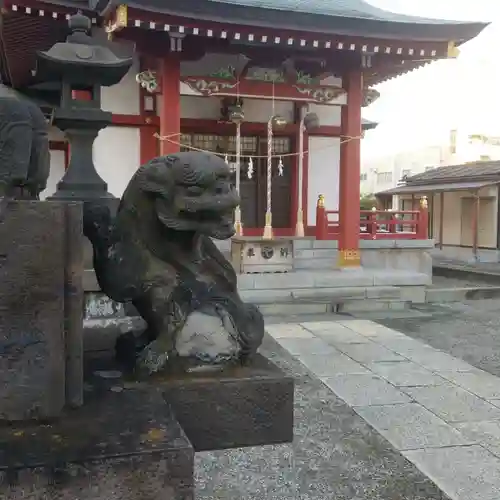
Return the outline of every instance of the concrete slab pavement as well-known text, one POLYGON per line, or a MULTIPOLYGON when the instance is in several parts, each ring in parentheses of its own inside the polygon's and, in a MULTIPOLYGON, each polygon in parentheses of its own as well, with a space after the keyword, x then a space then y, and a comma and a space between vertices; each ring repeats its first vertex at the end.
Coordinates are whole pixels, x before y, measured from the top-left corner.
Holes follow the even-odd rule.
POLYGON ((498 500, 500 496, 500 396, 500 378, 485 372, 451 355, 388 327, 363 319, 344 319, 335 321, 315 321, 290 324, 273 324, 268 326, 268 333, 329 388, 425 474, 452 500, 498 500))

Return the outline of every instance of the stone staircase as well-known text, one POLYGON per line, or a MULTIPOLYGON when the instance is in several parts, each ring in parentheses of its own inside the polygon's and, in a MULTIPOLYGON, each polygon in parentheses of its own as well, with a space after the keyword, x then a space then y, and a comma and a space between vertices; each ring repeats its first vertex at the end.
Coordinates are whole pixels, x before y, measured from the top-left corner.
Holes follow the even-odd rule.
MULTIPOLYGON (((243 300, 256 304, 264 315, 281 316, 313 314, 350 313, 372 312, 390 310, 400 311, 426 301, 426 287, 430 284, 431 278, 428 274, 403 270, 370 268, 366 267, 350 270, 336 269, 337 255, 337 241, 320 241, 303 239, 294 242, 294 271, 289 273, 243 274, 238 276, 238 286, 243 300)), ((86 288, 86 319, 89 325, 97 321, 95 326, 99 326, 104 319, 117 328, 130 328, 129 322, 134 312, 112 302, 95 288, 86 288)), ((230 241, 216 242, 222 252, 230 259, 230 241)))
POLYGON ((294 268, 297 270, 330 270, 337 267, 338 242, 329 240, 325 241, 315 240, 301 240, 294 242, 294 268))
POLYGON ((429 278, 426 274, 402 271, 363 269, 355 270, 308 270, 302 269, 289 274, 247 275, 239 275, 239 287, 242 298, 257 305, 265 315, 299 315, 306 314, 367 312, 387 310, 402 310, 410 307, 412 303, 425 303, 425 291, 429 278))
MULTIPOLYGON (((429 276, 423 273, 386 269, 371 269, 341 270, 337 269, 338 241, 321 241, 312 239, 294 240, 294 272, 285 274, 256 274, 239 276, 239 287, 242 298, 257 305, 265 315, 294 315, 330 313, 349 313, 391 310, 403 310, 410 307, 412 303, 425 303, 425 286, 431 283, 429 276)), ((230 259, 230 244, 226 241, 217 243, 223 253, 230 259)))

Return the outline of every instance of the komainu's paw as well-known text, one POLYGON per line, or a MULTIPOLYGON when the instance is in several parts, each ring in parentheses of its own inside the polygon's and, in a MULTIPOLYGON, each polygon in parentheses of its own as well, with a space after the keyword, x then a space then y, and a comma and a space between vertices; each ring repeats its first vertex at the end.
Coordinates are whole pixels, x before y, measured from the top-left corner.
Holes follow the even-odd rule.
POLYGON ((170 346, 166 346, 160 339, 156 339, 145 347, 140 354, 137 363, 138 368, 150 374, 160 371, 166 367, 167 363, 172 356, 172 352, 170 346))
POLYGON ((249 304, 245 304, 246 322, 246 328, 242 331, 240 331, 240 338, 241 354, 242 358, 250 357, 255 354, 262 343, 265 331, 264 320, 261 313, 256 306, 249 304))

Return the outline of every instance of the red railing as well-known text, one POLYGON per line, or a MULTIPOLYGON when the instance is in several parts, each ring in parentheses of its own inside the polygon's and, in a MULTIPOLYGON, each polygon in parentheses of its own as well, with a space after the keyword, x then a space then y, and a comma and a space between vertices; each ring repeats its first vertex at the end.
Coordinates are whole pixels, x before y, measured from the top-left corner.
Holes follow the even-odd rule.
MULTIPOLYGON (((420 204, 420 210, 415 211, 360 210, 360 239, 428 239, 428 210, 425 200, 420 204)), ((319 198, 316 213, 316 239, 321 240, 334 240, 339 238, 340 228, 338 211, 326 210, 324 206, 324 198, 319 198)))

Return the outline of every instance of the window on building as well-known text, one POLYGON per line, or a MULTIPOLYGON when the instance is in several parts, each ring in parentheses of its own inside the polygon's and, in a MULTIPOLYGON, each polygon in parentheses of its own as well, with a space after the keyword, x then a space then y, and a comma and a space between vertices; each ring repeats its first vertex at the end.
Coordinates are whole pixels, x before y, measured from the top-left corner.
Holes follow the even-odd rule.
POLYGON ((212 152, 218 152, 219 135, 201 134, 193 134, 191 137, 191 144, 194 148, 212 152))
POLYGON ((192 145, 191 135, 187 134, 181 134, 180 139, 180 150, 184 152, 185 151, 189 151, 191 150, 190 146, 192 145))
MULTIPOLYGON (((236 149, 236 140, 234 136, 222 136, 210 134, 181 134, 180 142, 181 144, 181 151, 188 151, 192 149, 200 149, 222 154, 235 155, 236 149)), ((243 154, 256 154, 257 150, 257 142, 258 138, 254 136, 241 136, 241 150, 243 154)), ((278 137, 273 139, 273 150, 277 153, 281 153, 285 154, 290 152, 290 139, 278 137)))
POLYGON ((360 176, 360 181, 366 181, 367 179, 367 173, 361 173, 360 176))
POLYGON ((381 172, 377 173, 377 183, 388 183, 392 182, 392 172, 381 172))
POLYGON ((451 130, 450 133, 450 153, 452 154, 456 154, 457 146, 457 130, 451 130))
POLYGON ((411 176, 411 169, 403 169, 402 172, 402 177, 403 179, 411 176))

